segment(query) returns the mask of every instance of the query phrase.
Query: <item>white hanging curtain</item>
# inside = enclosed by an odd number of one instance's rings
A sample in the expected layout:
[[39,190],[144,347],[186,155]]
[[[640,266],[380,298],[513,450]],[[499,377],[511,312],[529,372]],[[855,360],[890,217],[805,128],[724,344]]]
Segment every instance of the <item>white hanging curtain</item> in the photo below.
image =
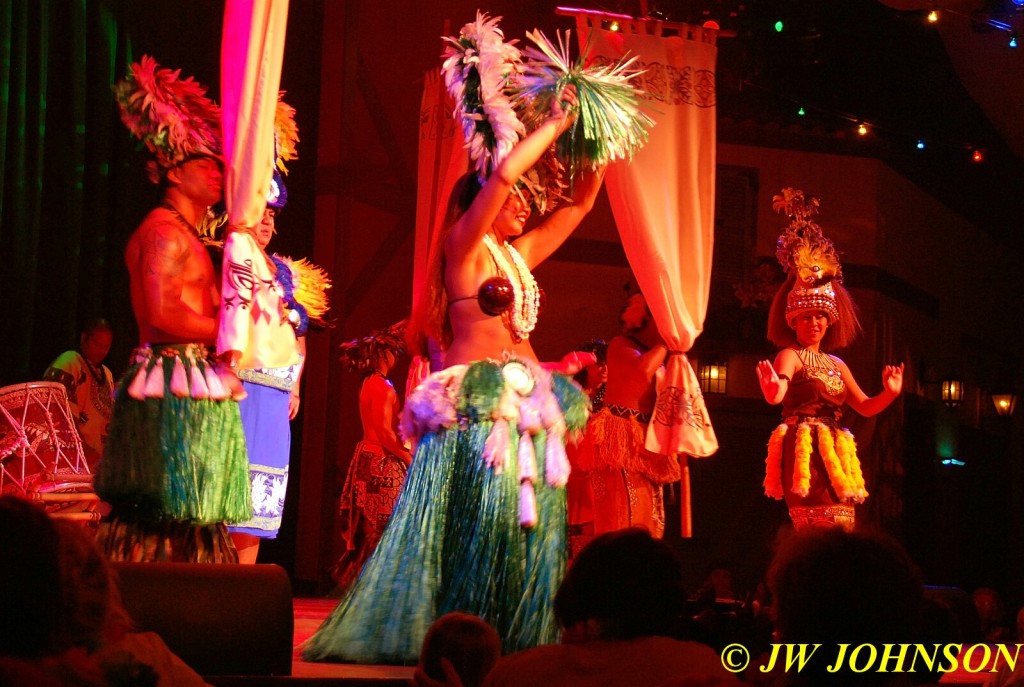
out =
[[701,332],[707,308],[712,264],[716,140],[715,71],[717,52],[714,31],[678,24],[670,25],[684,35],[671,35],[662,22],[620,21],[620,32],[601,29],[601,16],[577,14],[577,28],[581,49],[589,43],[591,60],[616,60],[626,54],[638,57],[638,68],[646,71],[637,81],[653,99],[650,114],[657,124],[650,129],[650,140],[629,164],[615,164],[609,167],[605,185],[626,255],[661,335],[671,351],[659,382],[655,414],[647,430],[646,448],[661,454],[679,453],[702,458],[716,452],[718,445],[696,376],[686,355]]
[[274,164],[274,120],[279,89],[284,50],[289,0],[226,0],[221,49],[221,100],[224,152],[226,163],[223,195],[231,225],[249,227],[259,224],[265,208]]

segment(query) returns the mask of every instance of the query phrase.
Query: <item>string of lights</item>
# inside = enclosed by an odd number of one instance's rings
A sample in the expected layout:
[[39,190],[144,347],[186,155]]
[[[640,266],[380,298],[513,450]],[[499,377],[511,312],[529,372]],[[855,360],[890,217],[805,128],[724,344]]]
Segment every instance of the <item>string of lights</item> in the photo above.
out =
[[[820,127],[831,129],[835,137],[889,145],[895,150],[906,150],[922,159],[942,153],[948,159],[957,157],[973,164],[986,163],[1009,155],[1002,142],[993,139],[986,131],[974,132],[971,126],[936,126],[927,118],[905,116],[907,110],[879,104],[878,93],[858,104],[858,99],[839,96],[827,81],[791,77],[809,69],[820,75],[826,67],[817,61],[817,54],[830,40],[830,33],[822,33],[817,21],[821,16],[794,11],[794,4],[780,2],[752,16],[747,11],[746,36],[762,43],[764,58],[774,61],[780,52],[775,47],[787,45],[790,52],[803,55],[804,62],[792,62],[771,74],[740,74],[734,83],[738,89],[755,89],[770,93],[775,100],[775,119],[783,118],[791,112],[790,125],[810,127],[813,119]],[[922,28],[937,24],[944,17],[956,17],[970,22],[969,26],[975,33],[1008,32],[1013,47],[1016,43],[1016,27],[1024,21],[1024,0],[990,0],[983,9],[969,14],[933,3],[930,9],[890,12],[911,22],[922,21]],[[857,92],[865,83],[860,82],[845,92]],[[931,102],[924,107],[936,108],[938,104]]]
[[859,138],[884,137],[891,143],[923,153],[941,149],[962,153],[964,157],[974,163],[980,163],[989,159],[986,147],[967,141],[956,141],[926,137],[912,131],[895,128],[881,121],[829,108],[815,103],[809,98],[793,96],[750,80],[743,80],[739,87],[756,89],[769,93],[777,99],[788,102],[791,106],[791,111],[797,119],[816,118],[821,121],[829,120],[841,122],[840,126],[847,127]]
[[944,15],[951,15],[968,19],[977,32],[1001,31],[1007,33],[1007,47],[1012,48],[1018,48],[1018,37],[1024,18],[1024,0],[995,0],[984,7],[969,14],[952,7],[941,7],[935,2],[925,16],[928,23],[937,24]]

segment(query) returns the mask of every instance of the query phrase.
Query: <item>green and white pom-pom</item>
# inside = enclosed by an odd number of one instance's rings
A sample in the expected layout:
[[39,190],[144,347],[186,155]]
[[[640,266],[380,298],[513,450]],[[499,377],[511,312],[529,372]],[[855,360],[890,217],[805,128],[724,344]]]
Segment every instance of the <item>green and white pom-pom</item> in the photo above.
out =
[[578,103],[578,117],[571,130],[558,140],[558,155],[569,161],[569,169],[597,168],[615,160],[628,159],[646,143],[652,120],[640,110],[641,93],[630,81],[640,73],[632,68],[636,58],[624,59],[613,64],[585,67],[587,48],[574,63],[568,55],[571,32],[559,33],[557,47],[540,31],[527,32],[527,37],[538,46],[525,48],[526,61],[523,74],[517,80],[518,86],[514,101],[528,130],[540,124],[547,115],[550,101],[570,85],[575,86]]

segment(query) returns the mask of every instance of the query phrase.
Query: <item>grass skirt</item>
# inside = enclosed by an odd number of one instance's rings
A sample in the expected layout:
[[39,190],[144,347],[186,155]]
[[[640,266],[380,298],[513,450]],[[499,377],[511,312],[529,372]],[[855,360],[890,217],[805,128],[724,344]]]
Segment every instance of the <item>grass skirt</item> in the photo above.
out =
[[[133,363],[118,386],[108,440],[96,479],[96,491],[112,508],[112,515],[120,521],[152,523],[179,521],[196,525],[243,521],[252,516],[246,446],[237,403],[231,399],[213,400],[202,378],[208,370],[204,347],[190,343],[138,349]],[[188,385],[184,393],[198,393],[201,385],[208,397],[181,396],[182,378]],[[145,377],[144,398],[135,391]]]
[[[573,473],[583,484],[569,491],[569,508],[571,513],[580,512],[575,501],[581,496],[590,500],[591,536],[635,526],[645,528],[656,538],[663,537],[665,526],[665,510],[662,484],[680,480],[681,470],[677,456],[652,453],[645,448],[646,422],[641,422],[634,411],[608,405],[588,420],[580,450],[574,454]],[[587,542],[580,540],[578,549]]]
[[680,481],[681,469],[677,456],[653,453],[645,448],[646,423],[642,423],[634,416],[624,417],[615,414],[609,406],[594,415],[587,424],[580,450],[575,453],[574,469],[579,469],[585,472],[604,469],[620,469],[641,474],[652,482],[658,484]]
[[109,560],[121,562],[153,562],[238,564],[237,552],[223,523],[196,525],[181,521],[142,522],[121,520],[115,518],[99,523],[96,542]]
[[[520,430],[501,403],[510,397],[499,364],[484,361],[435,373],[406,400],[406,419],[433,403],[437,424],[419,438],[411,467],[387,529],[354,586],[303,648],[305,660],[409,665],[417,661],[426,631],[437,617],[454,610],[481,616],[496,628],[506,653],[558,640],[558,630],[552,612],[554,594],[564,574],[566,553],[565,489],[548,484],[546,460],[536,460],[538,473],[533,483],[536,500],[536,525],[521,525]],[[512,382],[526,398],[554,397],[558,420],[523,436],[532,441],[535,456],[545,456],[548,435],[561,446],[563,429],[579,429],[586,416],[586,396],[574,384],[530,365],[530,374],[538,382],[532,391],[522,392],[521,378]],[[509,459],[497,469],[484,458],[487,440],[497,423],[508,425]]]

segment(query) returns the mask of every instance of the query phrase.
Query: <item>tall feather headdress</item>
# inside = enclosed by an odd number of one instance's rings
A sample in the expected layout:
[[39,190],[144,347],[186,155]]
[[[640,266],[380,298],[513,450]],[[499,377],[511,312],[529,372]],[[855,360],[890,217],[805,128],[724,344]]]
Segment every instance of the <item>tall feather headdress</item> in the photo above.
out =
[[515,46],[515,41],[505,42],[503,32],[497,27],[501,17],[492,17],[478,11],[475,21],[463,26],[458,37],[443,37],[447,44],[443,57],[442,72],[447,90],[455,102],[454,118],[461,125],[468,152],[478,175],[485,179],[525,134],[525,128],[517,116],[508,94],[515,77],[522,69],[521,53]]
[[286,92],[279,92],[279,98],[275,113],[275,143],[276,157],[275,164],[277,169],[284,173],[288,172],[285,162],[292,161],[298,159],[297,150],[297,144],[300,140],[298,127],[295,120],[296,109],[282,100]]
[[220,158],[222,153],[221,114],[217,104],[205,96],[206,88],[189,77],[182,80],[179,70],[160,67],[152,57],[143,56],[140,61],[131,65],[129,75],[115,84],[113,88],[123,122],[133,135],[143,142],[154,158],[146,167],[151,182],[157,183],[165,171],[191,158],[205,156]]
[[831,240],[824,236],[821,227],[811,219],[818,211],[819,203],[816,198],[804,196],[803,191],[786,187],[780,194],[773,197],[773,210],[789,217],[790,223],[784,230],[777,241],[776,256],[784,271],[795,276],[795,283],[788,296],[786,311],[787,321],[791,321],[800,311],[819,310],[826,312],[834,323],[839,319],[839,310],[836,301],[835,285],[842,285],[842,268],[838,254]]

